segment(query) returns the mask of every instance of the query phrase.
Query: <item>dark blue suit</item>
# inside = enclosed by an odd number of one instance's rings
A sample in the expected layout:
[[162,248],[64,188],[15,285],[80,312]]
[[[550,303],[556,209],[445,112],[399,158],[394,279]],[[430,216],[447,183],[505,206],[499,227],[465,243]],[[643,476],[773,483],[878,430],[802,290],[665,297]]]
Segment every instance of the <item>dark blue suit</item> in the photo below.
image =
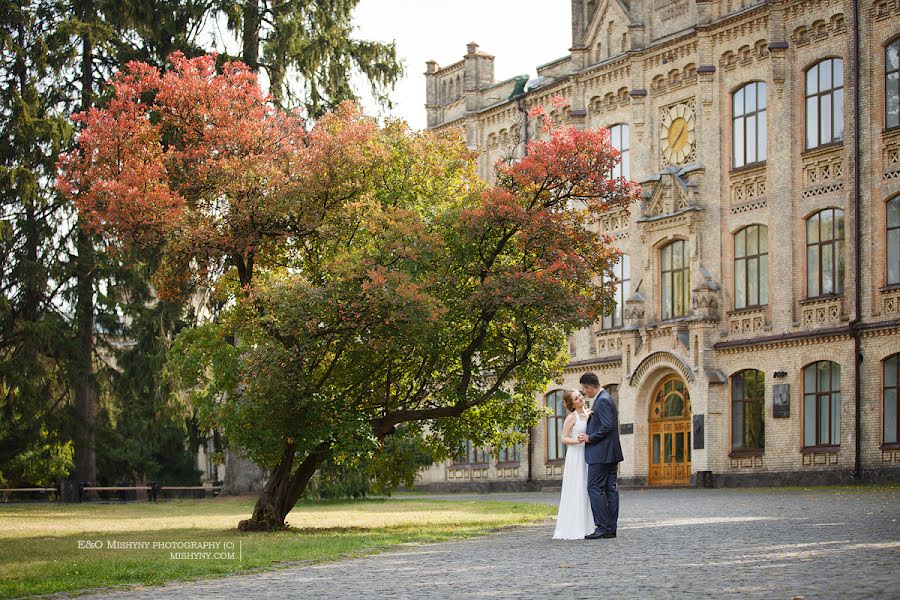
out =
[[591,414],[587,423],[587,434],[589,439],[585,445],[585,459],[588,464],[588,492],[595,524],[599,531],[605,533],[616,533],[619,508],[619,497],[617,483],[617,465],[624,459],[619,439],[619,427],[617,409],[609,393],[602,389],[594,401]]

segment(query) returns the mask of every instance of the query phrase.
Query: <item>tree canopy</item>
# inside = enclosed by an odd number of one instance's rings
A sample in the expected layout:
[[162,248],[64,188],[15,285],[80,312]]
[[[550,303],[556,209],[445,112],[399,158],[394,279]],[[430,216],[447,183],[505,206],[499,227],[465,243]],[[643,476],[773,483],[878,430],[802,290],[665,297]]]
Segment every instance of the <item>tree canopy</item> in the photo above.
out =
[[279,110],[259,89],[254,74],[241,63],[226,63],[218,73],[213,56],[190,59],[175,53],[168,72],[133,62],[113,81],[114,94],[107,106],[76,116],[84,124],[76,151],[63,157],[59,186],[76,201],[87,223],[134,260],[153,252],[162,257],[156,280],[161,294],[180,298],[205,285],[224,307],[219,319],[179,334],[169,364],[205,420],[272,473],[251,519],[241,525],[249,529],[278,527],[325,458],[344,460],[374,452],[399,428],[423,434],[436,456],[449,456],[464,439],[496,446],[522,440],[517,431],[534,424],[541,413],[535,398],[565,362],[564,341],[568,334],[595,321],[612,302],[611,273],[619,253],[595,225],[601,213],[637,198],[637,186],[608,176],[618,158],[606,131],[559,130],[529,144],[526,158],[498,165],[495,186],[477,177],[474,152],[466,148],[460,131],[416,132],[399,120],[380,125],[345,102],[306,129],[298,115]]

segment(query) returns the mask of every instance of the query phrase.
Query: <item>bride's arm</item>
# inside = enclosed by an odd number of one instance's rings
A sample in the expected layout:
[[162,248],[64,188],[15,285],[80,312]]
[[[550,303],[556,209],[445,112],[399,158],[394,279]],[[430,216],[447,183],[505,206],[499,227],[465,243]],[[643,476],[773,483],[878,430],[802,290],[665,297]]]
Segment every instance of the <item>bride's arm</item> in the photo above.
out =
[[575,423],[575,417],[574,413],[570,413],[564,422],[561,441],[565,444],[570,445],[578,445],[582,443],[576,437],[570,437]]

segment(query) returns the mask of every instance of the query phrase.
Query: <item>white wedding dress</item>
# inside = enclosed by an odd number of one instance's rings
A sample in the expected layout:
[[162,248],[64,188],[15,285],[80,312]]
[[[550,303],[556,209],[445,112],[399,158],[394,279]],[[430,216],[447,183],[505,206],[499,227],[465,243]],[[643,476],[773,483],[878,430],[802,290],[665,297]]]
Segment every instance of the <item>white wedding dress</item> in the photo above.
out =
[[[567,446],[557,523],[553,539],[583,539],[585,535],[592,533],[595,529],[587,488],[587,471],[588,467],[585,461],[584,444]],[[576,438],[579,434],[586,433],[587,418],[581,419],[576,411],[576,421],[569,437]]]

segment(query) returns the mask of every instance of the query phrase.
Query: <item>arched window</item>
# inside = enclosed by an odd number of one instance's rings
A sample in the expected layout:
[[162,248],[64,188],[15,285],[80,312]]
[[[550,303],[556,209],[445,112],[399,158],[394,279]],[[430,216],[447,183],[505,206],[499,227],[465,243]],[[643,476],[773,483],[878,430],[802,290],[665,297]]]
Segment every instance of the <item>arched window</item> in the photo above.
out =
[[453,100],[455,99],[455,95],[454,82],[452,78],[451,77],[449,84],[449,93],[448,100],[452,101]]
[[898,444],[898,431],[900,431],[900,412],[898,412],[898,389],[900,389],[900,354],[895,354],[883,361],[883,444]]
[[843,60],[838,58],[822,60],[806,72],[806,148],[810,149],[843,139],[843,107],[844,103],[843,74]]
[[[622,327],[623,323],[623,314],[625,301],[630,295],[630,257],[626,254],[622,254],[614,267],[614,282],[616,286],[614,294],[615,307],[611,315],[603,315],[601,323],[602,329],[609,330]],[[607,279],[604,276],[604,284]]]
[[840,445],[840,365],[830,361],[819,361],[805,367],[803,373],[803,443],[804,447],[835,446]]
[[677,240],[664,247],[661,251],[661,318],[666,319],[687,316],[690,304],[690,287],[689,254],[687,244],[684,240]]
[[751,82],[736,91],[733,96],[733,135],[732,139],[733,147],[733,167],[736,168],[765,161],[767,152],[766,89],[766,84],[762,82]]
[[734,291],[735,309],[768,305],[768,240],[767,227],[763,225],[751,225],[736,232],[734,239]]
[[885,48],[885,125],[888,129],[900,126],[900,80],[900,56],[900,39],[897,39]]
[[844,265],[844,212],[839,209],[825,209],[809,217],[807,224],[807,297],[811,298],[831,294],[843,293]]
[[630,127],[626,124],[618,124],[610,127],[610,138],[612,146],[620,152],[620,162],[612,169],[612,178],[622,177],[626,179],[630,179]]
[[757,370],[743,370],[732,376],[731,387],[732,415],[732,450],[760,450],[764,448],[764,420],[765,410],[764,387],[764,373]]
[[461,444],[459,449],[453,459],[453,465],[485,465],[489,464],[490,456],[486,450],[475,447],[470,439]]
[[563,401],[564,390],[555,390],[546,395],[546,400],[548,408],[552,411],[552,415],[547,417],[547,459],[550,461],[564,459],[566,448],[562,441],[563,424],[568,413]]
[[890,200],[886,203],[886,250],[887,284],[896,284],[900,283],[900,195]]

